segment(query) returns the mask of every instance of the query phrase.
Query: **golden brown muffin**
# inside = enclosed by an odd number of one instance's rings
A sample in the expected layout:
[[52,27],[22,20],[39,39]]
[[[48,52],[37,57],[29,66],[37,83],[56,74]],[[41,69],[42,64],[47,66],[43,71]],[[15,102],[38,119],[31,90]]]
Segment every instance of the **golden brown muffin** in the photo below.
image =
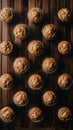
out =
[[60,76],[59,75],[58,82],[58,86],[63,89],[66,89],[70,87],[72,83],[72,77],[68,74],[65,73],[63,74]]
[[28,52],[32,55],[37,56],[41,54],[43,49],[43,46],[41,42],[37,40],[33,40],[35,41],[31,41],[28,46]]
[[5,55],[7,55],[11,53],[12,53],[13,49],[13,45],[11,41],[3,41],[0,45],[0,52]]
[[34,122],[38,122],[41,121],[42,117],[42,110],[38,107],[34,107],[30,109],[28,113],[28,116],[30,120]]
[[42,64],[42,68],[45,73],[51,73],[55,72],[57,68],[57,64],[54,58],[48,57],[46,58],[45,58]]
[[57,29],[55,25],[51,24],[48,24],[44,26],[42,30],[42,33],[45,38],[45,39],[50,40],[52,40],[54,37],[55,39],[55,37],[57,33]]
[[30,76],[28,80],[28,84],[31,89],[37,90],[41,88],[43,84],[43,81],[40,75],[36,74],[34,74]]
[[29,67],[29,63],[25,57],[19,57],[17,58],[16,58],[13,64],[13,67],[16,73],[20,73],[25,72],[27,71]]
[[23,39],[27,38],[29,34],[29,30],[27,25],[23,24],[20,24],[16,25],[14,29],[14,33],[15,37],[19,39]]
[[52,91],[48,91],[44,93],[43,96],[43,101],[45,105],[50,106],[55,104],[56,102],[56,96],[54,92]]
[[5,122],[11,122],[14,118],[14,112],[12,108],[8,106],[4,107],[0,110],[0,118]]
[[66,8],[63,8],[59,10],[58,13],[58,17],[60,21],[64,22],[68,22],[71,18],[71,10],[70,10]]
[[69,120],[70,120],[71,116],[71,110],[67,107],[63,107],[61,108],[60,108],[58,112],[58,116],[59,120],[65,122]]
[[13,97],[13,100],[15,104],[19,106],[23,106],[27,104],[28,102],[28,97],[27,93],[23,91],[21,91],[17,92]]
[[33,7],[30,11],[29,9],[28,16],[29,21],[31,21],[33,23],[39,23],[43,18],[44,14],[42,10],[40,8],[36,7],[34,9]]
[[70,42],[66,41],[61,41],[58,45],[58,51],[62,54],[68,54],[69,53],[71,49],[71,45]]
[[9,23],[13,20],[14,16],[14,12],[15,12],[12,8],[8,7],[4,8],[0,11],[0,17],[1,21],[8,23]]
[[6,73],[2,75],[1,74],[0,81],[0,87],[4,89],[8,89],[12,87],[13,81],[13,79],[11,75],[7,73]]

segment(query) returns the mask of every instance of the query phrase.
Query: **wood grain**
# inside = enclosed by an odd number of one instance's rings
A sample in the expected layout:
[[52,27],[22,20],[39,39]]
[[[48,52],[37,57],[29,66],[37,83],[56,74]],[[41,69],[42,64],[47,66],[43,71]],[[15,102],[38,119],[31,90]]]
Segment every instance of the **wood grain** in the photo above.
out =
[[[14,79],[14,84],[12,89],[8,91],[5,91],[0,89],[0,110],[3,106],[7,105],[11,106],[14,109],[16,117],[13,123],[7,124],[6,124],[1,121],[0,122],[0,130],[29,130],[37,129],[44,130],[42,129],[49,130],[73,130],[73,116],[70,122],[66,124],[61,123],[58,119],[57,117],[57,113],[58,109],[62,106],[69,106],[73,113],[73,85],[72,88],[68,91],[62,91],[58,89],[57,83],[57,79],[60,74],[64,72],[66,72],[72,75],[73,77],[73,25],[73,21],[70,23],[66,25],[58,22],[57,15],[58,10],[61,8],[65,7],[69,8],[73,11],[73,0],[0,0],[0,10],[5,7],[8,6],[14,8],[16,12],[16,16],[14,20],[11,24],[6,24],[0,21],[0,43],[4,40],[10,40],[12,41],[14,45],[14,49],[13,53],[9,56],[5,56],[0,53],[0,75],[1,75],[7,72],[11,74],[13,74],[12,75]],[[30,62],[30,68],[28,72],[24,74],[19,75],[15,74],[14,70],[13,69],[13,62],[17,56],[24,56],[28,58]],[[54,57],[57,60],[58,64],[58,69],[56,73],[48,75],[44,74],[42,70],[41,66],[43,59],[48,56]],[[27,81],[28,81],[29,76],[34,73],[38,73],[43,77],[44,81],[44,85],[42,89],[40,91],[36,92],[31,91],[28,87]],[[27,92],[29,94],[30,98],[30,102],[26,107],[20,108],[16,107],[13,103],[13,96],[15,92],[20,91],[18,90],[23,90]],[[46,41],[43,37],[41,31],[42,27],[48,23],[52,23],[56,25],[58,29],[58,34],[57,38],[53,41]],[[32,57],[27,51],[27,47],[30,41],[35,40],[33,39],[42,41],[44,45],[44,51],[42,55],[36,58]],[[36,123],[32,123],[28,118],[27,114],[32,105],[37,105],[41,107],[43,111],[44,115],[44,120],[41,122],[37,124]],[[44,11],[45,15],[45,16],[42,22],[38,24],[32,24],[32,23],[28,21],[27,14],[29,10],[34,7],[38,7],[40,8]],[[22,40],[22,41],[14,37],[13,32],[14,27],[19,23],[24,23],[28,25],[30,29],[30,34],[27,40]],[[48,89],[53,91],[57,94],[57,98],[58,98],[56,106],[52,108],[48,108],[43,105],[42,100],[42,94]],[[72,45],[72,49],[70,54],[65,56],[62,56],[62,55],[58,53],[57,47],[58,43],[62,40],[66,40],[70,41]]]

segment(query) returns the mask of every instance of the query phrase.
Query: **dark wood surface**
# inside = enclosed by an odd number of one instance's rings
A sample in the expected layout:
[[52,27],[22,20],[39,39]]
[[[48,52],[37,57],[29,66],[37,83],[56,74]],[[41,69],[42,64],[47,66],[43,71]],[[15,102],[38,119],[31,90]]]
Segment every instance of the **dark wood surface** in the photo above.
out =
[[[14,122],[10,124],[6,124],[0,121],[0,130],[29,130],[37,129],[44,130],[73,130],[73,119],[68,123],[64,124],[59,121],[57,117],[57,113],[58,109],[62,106],[68,106],[72,111],[73,113],[73,85],[70,90],[66,91],[62,91],[58,89],[57,83],[57,79],[60,74],[64,72],[70,73],[73,77],[73,23],[65,24],[58,23],[57,16],[57,11],[61,8],[65,7],[69,8],[73,10],[73,0],[0,0],[0,10],[5,7],[8,6],[14,8],[16,11],[16,17],[13,23],[9,24],[6,24],[2,22],[0,22],[0,43],[4,40],[11,40],[14,44],[14,51],[11,56],[8,57],[1,54],[0,55],[0,75],[1,75],[7,72],[12,74],[14,78],[14,85],[12,90],[6,91],[0,89],[0,109],[4,106],[8,105],[12,107],[15,111],[16,118],[15,118]],[[18,75],[15,74],[12,66],[13,64],[14,59],[19,56],[26,56],[30,61],[31,66],[28,72],[24,74]],[[55,58],[59,64],[57,72],[53,74],[47,75],[42,72],[41,65],[43,58],[47,56],[51,56]],[[44,53],[40,56],[38,58],[34,58],[29,55],[27,51],[27,47],[30,40],[34,40],[33,39],[41,40],[45,46]],[[27,80],[30,75],[34,73],[34,72],[39,73],[44,79],[44,86],[40,91],[36,92],[32,92],[32,91],[28,89]],[[19,90],[26,90],[30,96],[30,102],[27,107],[19,108],[14,105],[12,100],[14,93],[18,91]],[[34,25],[30,23],[27,18],[27,12],[33,7],[39,7],[44,10],[45,14],[45,17],[42,23]],[[18,23],[27,23],[31,31],[29,38],[26,40],[19,40],[13,36],[13,30],[14,26]],[[44,39],[41,34],[41,30],[43,26],[48,23],[52,23],[55,24],[58,28],[58,34],[57,38],[53,41],[49,42]],[[41,107],[44,113],[44,120],[40,123],[36,124],[31,122],[30,121],[27,116],[27,115],[29,108],[33,105],[37,105]],[[41,98],[44,91],[49,89],[50,90],[54,90],[54,91],[57,95],[57,103],[55,107],[47,108],[42,104]],[[58,42],[62,40],[68,40],[71,42],[72,46],[72,50],[70,54],[65,56],[63,56],[58,53],[57,46]]]

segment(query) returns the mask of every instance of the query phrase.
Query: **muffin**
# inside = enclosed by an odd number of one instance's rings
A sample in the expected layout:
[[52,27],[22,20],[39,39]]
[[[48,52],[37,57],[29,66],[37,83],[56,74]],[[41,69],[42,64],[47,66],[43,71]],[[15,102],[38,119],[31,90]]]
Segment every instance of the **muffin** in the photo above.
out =
[[0,116],[1,120],[7,123],[13,121],[14,117],[14,112],[12,108],[8,106],[4,107],[0,110]]
[[20,73],[25,72],[27,71],[29,67],[29,63],[25,57],[19,57],[17,58],[16,58],[13,64],[13,67],[16,73]]
[[58,86],[62,89],[67,89],[71,87],[72,83],[72,77],[68,74],[65,73],[63,74],[60,76],[59,75],[58,82]]
[[11,53],[12,53],[13,49],[13,45],[11,41],[3,41],[0,45],[0,52],[5,55],[7,55]]
[[54,92],[52,91],[48,91],[44,93],[43,96],[43,103],[47,106],[51,106],[55,104],[56,102],[56,96]]
[[13,79],[11,75],[7,73],[6,73],[2,75],[1,74],[0,81],[0,87],[3,89],[10,89],[12,87],[13,83]]
[[27,105],[28,101],[28,97],[27,93],[23,91],[21,91],[17,92],[13,97],[13,100],[16,105],[19,106],[23,106]]
[[15,26],[14,30],[14,34],[16,38],[20,39],[24,39],[28,37],[29,33],[29,29],[27,25],[23,24],[19,24]]
[[61,41],[58,45],[58,49],[59,53],[64,54],[68,54],[69,53],[71,49],[71,45],[70,42],[66,41]]
[[28,51],[31,55],[36,56],[40,55],[41,54],[43,49],[43,45],[40,41],[36,40],[32,41],[31,41],[28,46]]
[[42,110],[38,107],[34,107],[30,109],[28,113],[28,115],[29,119],[33,122],[40,122],[42,119]]
[[33,8],[30,10],[29,9],[28,16],[29,21],[31,21],[33,23],[40,23],[38,22],[42,21],[44,15],[42,10],[40,8],[37,7]]
[[35,90],[39,90],[43,85],[43,81],[40,75],[36,74],[34,74],[30,76],[28,80],[28,85],[31,89]]
[[9,7],[5,7],[7,8],[3,8],[0,12],[0,20],[4,22],[9,23],[13,20],[15,11],[11,8]]
[[63,107],[59,109],[58,113],[58,117],[60,121],[66,122],[70,120],[71,116],[71,110],[67,107]]
[[58,17],[61,22],[68,22],[71,18],[71,10],[70,10],[66,8],[63,8],[59,10],[58,13]]
[[43,35],[45,39],[50,40],[52,40],[54,37],[55,39],[55,37],[57,33],[57,29],[55,25],[51,24],[48,24],[44,26],[42,30],[42,35]]
[[48,57],[46,58],[45,58],[42,64],[42,68],[45,73],[52,73],[56,71],[57,67],[57,63],[54,58]]

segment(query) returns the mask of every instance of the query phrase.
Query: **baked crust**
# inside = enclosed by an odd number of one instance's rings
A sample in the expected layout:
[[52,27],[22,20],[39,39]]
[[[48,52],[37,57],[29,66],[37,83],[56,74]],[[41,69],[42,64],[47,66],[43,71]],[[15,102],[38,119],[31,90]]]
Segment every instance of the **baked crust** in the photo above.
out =
[[61,88],[67,88],[71,85],[72,79],[70,75],[65,73],[61,75],[58,79],[58,86]]
[[68,54],[70,52],[71,48],[71,44],[67,41],[61,41],[58,45],[58,51],[62,54]]
[[39,88],[43,85],[43,81],[40,75],[36,74],[34,74],[30,76],[28,80],[28,84],[30,88],[34,89],[38,89]]
[[48,24],[44,26],[42,30],[42,33],[45,38],[45,39],[50,40],[52,40],[54,37],[55,39],[55,37],[57,33],[57,29],[55,25],[51,24]]
[[9,23],[13,20],[14,16],[14,10],[12,8],[8,7],[4,8],[0,11],[0,17],[1,21],[8,23]]
[[45,105],[50,105],[55,104],[56,100],[56,96],[54,92],[52,91],[48,91],[44,93],[43,96],[43,101]]
[[0,87],[5,89],[9,89],[12,85],[13,83],[13,79],[11,75],[7,73],[2,75],[1,74],[0,81]]
[[16,58],[14,62],[13,67],[16,73],[21,73],[27,71],[27,70],[29,66],[29,64],[26,58],[24,57],[20,57]]
[[47,57],[49,58],[45,58],[42,65],[43,71],[46,73],[52,72],[57,68],[57,64],[54,58],[53,58]]
[[11,53],[12,53],[13,49],[13,45],[12,42],[8,41],[3,41],[0,45],[0,52],[5,55],[7,55]]
[[27,38],[27,37],[29,34],[29,30],[27,25],[23,24],[20,24],[16,25],[14,29],[14,33],[15,37],[19,38],[17,39],[22,39]]
[[44,15],[42,10],[40,8],[36,7],[34,8],[33,8],[30,10],[29,10],[28,14],[28,18],[31,22],[36,23],[40,22],[43,18]]
[[0,117],[4,122],[8,122],[13,120],[14,116],[14,112],[12,108],[7,106],[5,107],[3,107],[0,111]]
[[27,100],[28,100],[28,96],[26,92],[22,91],[17,92],[14,96],[13,99],[13,100],[16,105],[22,105],[26,104]]
[[42,110],[38,107],[33,107],[35,108],[31,108],[29,111],[28,115],[31,121],[32,119],[33,123],[35,121],[40,120],[40,119],[42,115]]
[[63,8],[58,11],[58,16],[59,20],[61,20],[63,22],[68,22],[70,20],[71,16],[71,11],[70,10],[66,8]]
[[60,108],[58,112],[58,116],[59,120],[66,122],[66,121],[70,120],[71,116],[71,110],[70,109],[66,107],[61,107],[63,108]]
[[39,56],[37,55],[41,54],[43,47],[41,42],[37,40],[33,40],[35,41],[31,41],[28,46],[28,52],[33,55],[35,56]]

